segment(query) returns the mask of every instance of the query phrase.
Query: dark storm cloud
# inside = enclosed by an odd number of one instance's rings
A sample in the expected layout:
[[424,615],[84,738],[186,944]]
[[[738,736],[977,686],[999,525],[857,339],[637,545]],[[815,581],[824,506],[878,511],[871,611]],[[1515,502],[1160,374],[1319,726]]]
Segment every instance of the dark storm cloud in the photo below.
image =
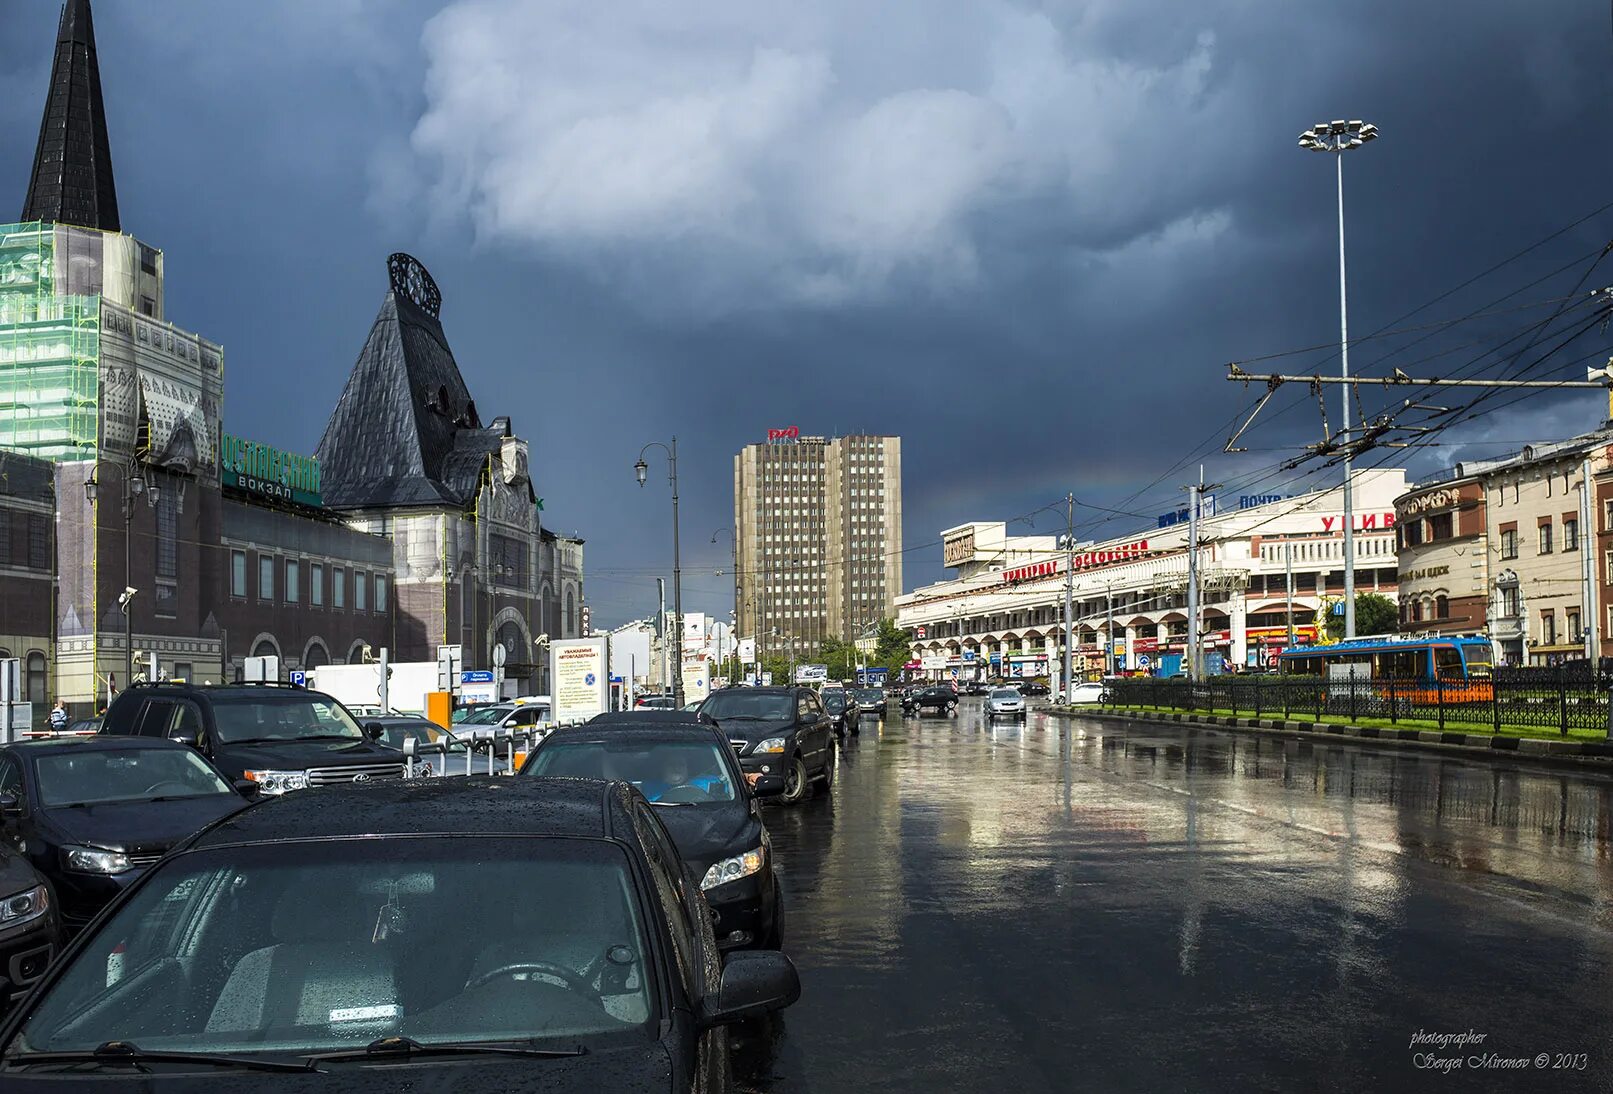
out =
[[[1368,117],[1385,137],[1346,159],[1353,333],[1371,331],[1604,202],[1609,159],[1598,134],[1613,58],[1606,8],[1587,4],[982,3],[667,4],[643,2],[298,3],[263,11],[197,2],[134,10],[102,0],[97,15],[127,225],[169,250],[170,317],[226,342],[230,427],[290,447],[310,449],[379,301],[383,255],[400,247],[421,255],[445,289],[444,319],[476,396],[530,437],[549,524],[588,537],[589,597],[605,622],[646,611],[670,558],[664,480],[639,491],[628,470],[643,441],[680,435],[687,607],[725,611],[727,542],[708,539],[731,520],[731,454],[775,424],[904,436],[907,545],[917,548],[946,525],[1033,510],[1066,490],[1111,506],[1148,484],[1253,399],[1222,379],[1224,362],[1335,339],[1337,302],[1332,163],[1294,147],[1297,131],[1322,117]],[[35,130],[55,4],[36,3],[0,48],[7,143],[0,170],[19,196]],[[1604,217],[1418,318],[1458,315],[1604,242],[1613,218]],[[1462,437],[1507,439],[1592,425],[1598,408],[1536,401],[1472,424]],[[1251,449],[1311,442],[1321,430],[1314,407],[1298,406],[1262,425]],[[1211,462],[1211,477],[1251,476],[1284,454],[1259,451]],[[1532,317],[1527,313],[1418,346],[1409,358],[1484,333],[1503,339]],[[1163,512],[1186,469],[1123,508]],[[909,555],[909,585],[938,576],[937,550]],[[1566,292],[1578,270],[1513,300]],[[1335,366],[1322,351],[1283,363],[1296,370]],[[1357,349],[1358,370],[1397,343]]]

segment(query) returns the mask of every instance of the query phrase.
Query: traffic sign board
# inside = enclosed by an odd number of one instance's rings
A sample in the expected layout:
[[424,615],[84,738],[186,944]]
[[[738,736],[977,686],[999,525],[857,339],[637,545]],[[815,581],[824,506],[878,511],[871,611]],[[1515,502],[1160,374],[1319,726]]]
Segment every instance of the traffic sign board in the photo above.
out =
[[306,687],[306,673],[301,670],[291,670],[288,674],[289,681],[293,686]]
[[494,682],[494,673],[490,670],[466,670],[461,673],[461,683],[468,684],[486,684]]

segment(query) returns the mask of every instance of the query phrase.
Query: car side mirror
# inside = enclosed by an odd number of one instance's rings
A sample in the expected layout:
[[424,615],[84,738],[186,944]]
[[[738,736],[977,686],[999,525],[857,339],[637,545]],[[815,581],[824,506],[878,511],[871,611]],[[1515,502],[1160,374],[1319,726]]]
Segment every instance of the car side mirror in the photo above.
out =
[[790,1006],[800,998],[800,985],[797,971],[789,958],[780,951],[736,951],[728,955],[721,976],[720,986],[715,999],[708,995],[701,1005],[701,1025],[706,1028],[736,1023]]
[[19,796],[13,793],[0,794],[0,817],[17,817],[22,815],[24,811],[22,802]]
[[205,751],[205,735],[199,731],[193,735],[179,734],[172,734],[169,739],[177,743],[191,747],[201,751]]
[[751,792],[754,797],[764,797],[775,796],[783,793],[785,789],[785,779],[778,775],[764,774],[758,776],[751,787]]
[[235,790],[242,795],[249,798],[254,798],[258,796],[259,792],[258,784],[254,780],[240,779],[236,779],[232,784]]
[[376,722],[371,722],[366,725],[364,729],[365,735],[372,741],[379,741],[384,735],[384,726]]

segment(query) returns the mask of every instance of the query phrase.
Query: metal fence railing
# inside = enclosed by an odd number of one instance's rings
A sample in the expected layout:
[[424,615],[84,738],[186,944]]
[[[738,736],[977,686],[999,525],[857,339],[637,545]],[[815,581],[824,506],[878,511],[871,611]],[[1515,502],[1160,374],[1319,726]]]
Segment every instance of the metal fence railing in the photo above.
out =
[[[414,737],[406,738],[403,744],[406,778],[437,777],[453,774],[515,774],[526,753],[556,729],[582,724],[578,721],[564,724],[470,732],[456,737],[454,742],[426,742]],[[439,764],[428,757],[442,757]],[[458,771],[462,756],[463,772]]]
[[1224,675],[1191,682],[1182,679],[1126,678],[1107,681],[1105,706],[1140,706],[1187,711],[1223,712],[1238,716],[1296,719],[1403,722],[1496,732],[1523,729],[1555,730],[1561,735],[1607,732],[1610,679],[1582,670],[1544,668],[1536,669],[1497,669],[1490,679],[1412,679],[1346,674],[1329,677],[1286,675]]

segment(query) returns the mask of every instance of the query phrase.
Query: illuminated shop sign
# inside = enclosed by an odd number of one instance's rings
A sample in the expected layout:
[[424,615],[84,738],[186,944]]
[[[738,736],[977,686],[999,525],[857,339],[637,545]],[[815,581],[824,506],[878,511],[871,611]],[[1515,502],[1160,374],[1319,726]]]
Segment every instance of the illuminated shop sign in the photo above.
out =
[[233,486],[253,494],[312,507],[322,507],[319,464],[315,458],[286,453],[262,444],[222,434],[220,450],[220,481],[223,486]]
[[800,432],[798,425],[776,429],[770,428],[768,432],[768,444],[793,444],[799,442]]

